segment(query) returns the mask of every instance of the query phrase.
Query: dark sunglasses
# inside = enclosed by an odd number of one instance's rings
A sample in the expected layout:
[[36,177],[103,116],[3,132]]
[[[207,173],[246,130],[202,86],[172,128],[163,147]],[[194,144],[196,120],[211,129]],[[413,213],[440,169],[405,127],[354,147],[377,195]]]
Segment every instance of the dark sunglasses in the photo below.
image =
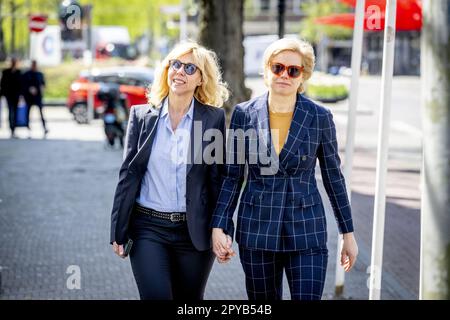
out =
[[169,65],[172,69],[177,71],[182,67],[184,66],[184,70],[187,75],[192,75],[196,72],[198,68],[195,64],[189,63],[183,63],[180,61],[176,59],[169,61]]
[[287,68],[287,73],[290,78],[296,78],[300,76],[304,68],[303,66],[298,66],[294,65],[286,66],[284,64],[278,63],[274,63],[270,65],[270,68],[273,74],[280,76]]

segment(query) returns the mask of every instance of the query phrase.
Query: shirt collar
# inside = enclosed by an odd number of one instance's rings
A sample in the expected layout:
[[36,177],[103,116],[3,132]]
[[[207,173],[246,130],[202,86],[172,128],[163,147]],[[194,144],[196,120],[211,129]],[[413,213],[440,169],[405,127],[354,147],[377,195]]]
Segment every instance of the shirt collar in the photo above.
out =
[[[160,117],[163,118],[167,115],[168,115],[168,97],[166,97],[163,102],[161,113]],[[195,98],[192,98],[189,109],[185,116],[186,116],[190,119],[193,119],[194,106],[194,102]]]

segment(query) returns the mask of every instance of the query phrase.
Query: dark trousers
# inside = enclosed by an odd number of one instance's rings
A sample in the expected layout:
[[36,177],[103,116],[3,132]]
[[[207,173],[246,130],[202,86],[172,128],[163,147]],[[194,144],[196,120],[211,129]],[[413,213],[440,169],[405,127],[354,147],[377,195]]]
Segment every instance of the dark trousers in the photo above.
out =
[[141,299],[162,300],[202,300],[208,277],[214,261],[213,250],[197,251],[190,240],[186,222],[173,222],[139,213],[134,213],[131,225],[131,237],[134,242],[130,254],[130,261]]
[[25,101],[27,106],[27,118],[29,122],[29,117],[30,111],[32,106],[35,105],[39,108],[41,119],[44,130],[46,130],[46,124],[45,119],[43,113],[43,107],[42,98],[34,98],[25,97]]
[[328,251],[326,247],[321,247],[299,251],[287,252],[280,252],[257,250],[252,250],[239,246],[240,259],[243,267],[246,279],[246,287],[249,300],[282,300],[282,289],[283,271],[285,270],[288,282],[292,300],[320,300],[323,292],[328,258]]
[[9,114],[9,125],[12,133],[14,133],[16,125],[16,117],[19,101],[19,96],[10,96],[6,98],[8,106]]

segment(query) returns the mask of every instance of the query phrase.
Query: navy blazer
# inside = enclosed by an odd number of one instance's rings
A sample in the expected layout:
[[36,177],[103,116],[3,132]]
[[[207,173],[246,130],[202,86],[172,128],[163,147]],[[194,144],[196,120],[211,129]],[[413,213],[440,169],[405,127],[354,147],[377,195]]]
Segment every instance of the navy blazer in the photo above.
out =
[[[211,249],[211,233],[210,224],[212,215],[220,189],[223,163],[223,158],[213,163],[205,163],[203,156],[203,151],[211,143],[203,137],[207,129],[217,129],[224,134],[225,128],[225,114],[223,109],[205,105],[195,99],[193,120],[190,143],[189,162],[186,169],[186,209],[188,230],[194,246],[199,251]],[[146,171],[154,139],[161,110],[149,105],[138,105],[131,108],[124,150],[124,159],[119,172],[119,180],[116,188],[111,216],[111,223],[110,244],[115,241],[119,244],[125,243],[129,237],[129,225],[135,201],[140,192],[141,182]],[[201,123],[202,141],[194,141],[194,128]],[[221,143],[221,148],[225,149],[225,143]]]
[[[269,128],[268,105],[268,93],[263,95],[237,105],[232,116],[227,144],[227,158],[222,185],[212,222],[212,227],[221,228],[232,237],[234,233],[233,215],[244,178],[245,165],[248,167],[246,184],[241,196],[237,219],[236,240],[239,244],[247,248],[275,251],[296,251],[325,245],[327,240],[327,232],[324,208],[317,186],[315,176],[316,159],[319,159],[323,182],[331,203],[340,233],[353,232],[351,212],[344,179],[340,169],[336,132],[331,112],[298,93],[293,117],[286,141],[278,157],[273,146]],[[262,158],[255,161],[255,151],[260,155],[265,152],[270,158],[270,163]],[[236,134],[242,128],[244,135]],[[269,167],[275,168],[271,174]],[[256,144],[258,149],[253,148]]]

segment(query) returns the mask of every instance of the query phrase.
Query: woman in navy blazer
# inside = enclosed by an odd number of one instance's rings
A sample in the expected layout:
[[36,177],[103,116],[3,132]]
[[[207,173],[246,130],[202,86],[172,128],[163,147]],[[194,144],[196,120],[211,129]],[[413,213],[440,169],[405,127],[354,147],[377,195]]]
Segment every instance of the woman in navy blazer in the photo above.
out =
[[213,159],[203,158],[209,144],[206,140],[207,133],[215,132],[222,136],[225,130],[225,115],[223,109],[219,108],[228,97],[228,91],[222,79],[215,53],[193,42],[186,42],[175,47],[161,63],[152,86],[148,105],[133,106],[128,124],[124,152],[124,160],[121,166],[111,216],[111,241],[115,254],[125,258],[124,244],[133,241],[130,257],[133,273],[142,299],[170,300],[174,299],[201,300],[214,259],[214,254],[211,249],[211,237],[210,222],[220,189],[225,143],[217,143]]
[[227,161],[221,190],[212,221],[213,233],[213,249],[220,262],[226,262],[234,255],[229,239],[234,233],[233,215],[244,178],[244,168],[248,166],[247,180],[241,196],[237,219],[236,235],[241,263],[245,272],[247,293],[250,300],[260,299],[273,300],[282,298],[282,285],[283,271],[286,272],[292,299],[321,300],[324,284],[328,257],[326,220],[322,200],[317,187],[315,176],[316,159],[319,160],[324,185],[332,206],[339,230],[343,235],[343,245],[341,253],[341,263],[346,271],[350,270],[355,262],[358,250],[353,234],[351,211],[344,178],[341,172],[335,128],[331,112],[303,96],[305,82],[312,76],[315,58],[311,45],[303,41],[285,38],[272,43],[264,52],[264,80],[269,89],[268,93],[237,105],[232,116],[227,146]]

